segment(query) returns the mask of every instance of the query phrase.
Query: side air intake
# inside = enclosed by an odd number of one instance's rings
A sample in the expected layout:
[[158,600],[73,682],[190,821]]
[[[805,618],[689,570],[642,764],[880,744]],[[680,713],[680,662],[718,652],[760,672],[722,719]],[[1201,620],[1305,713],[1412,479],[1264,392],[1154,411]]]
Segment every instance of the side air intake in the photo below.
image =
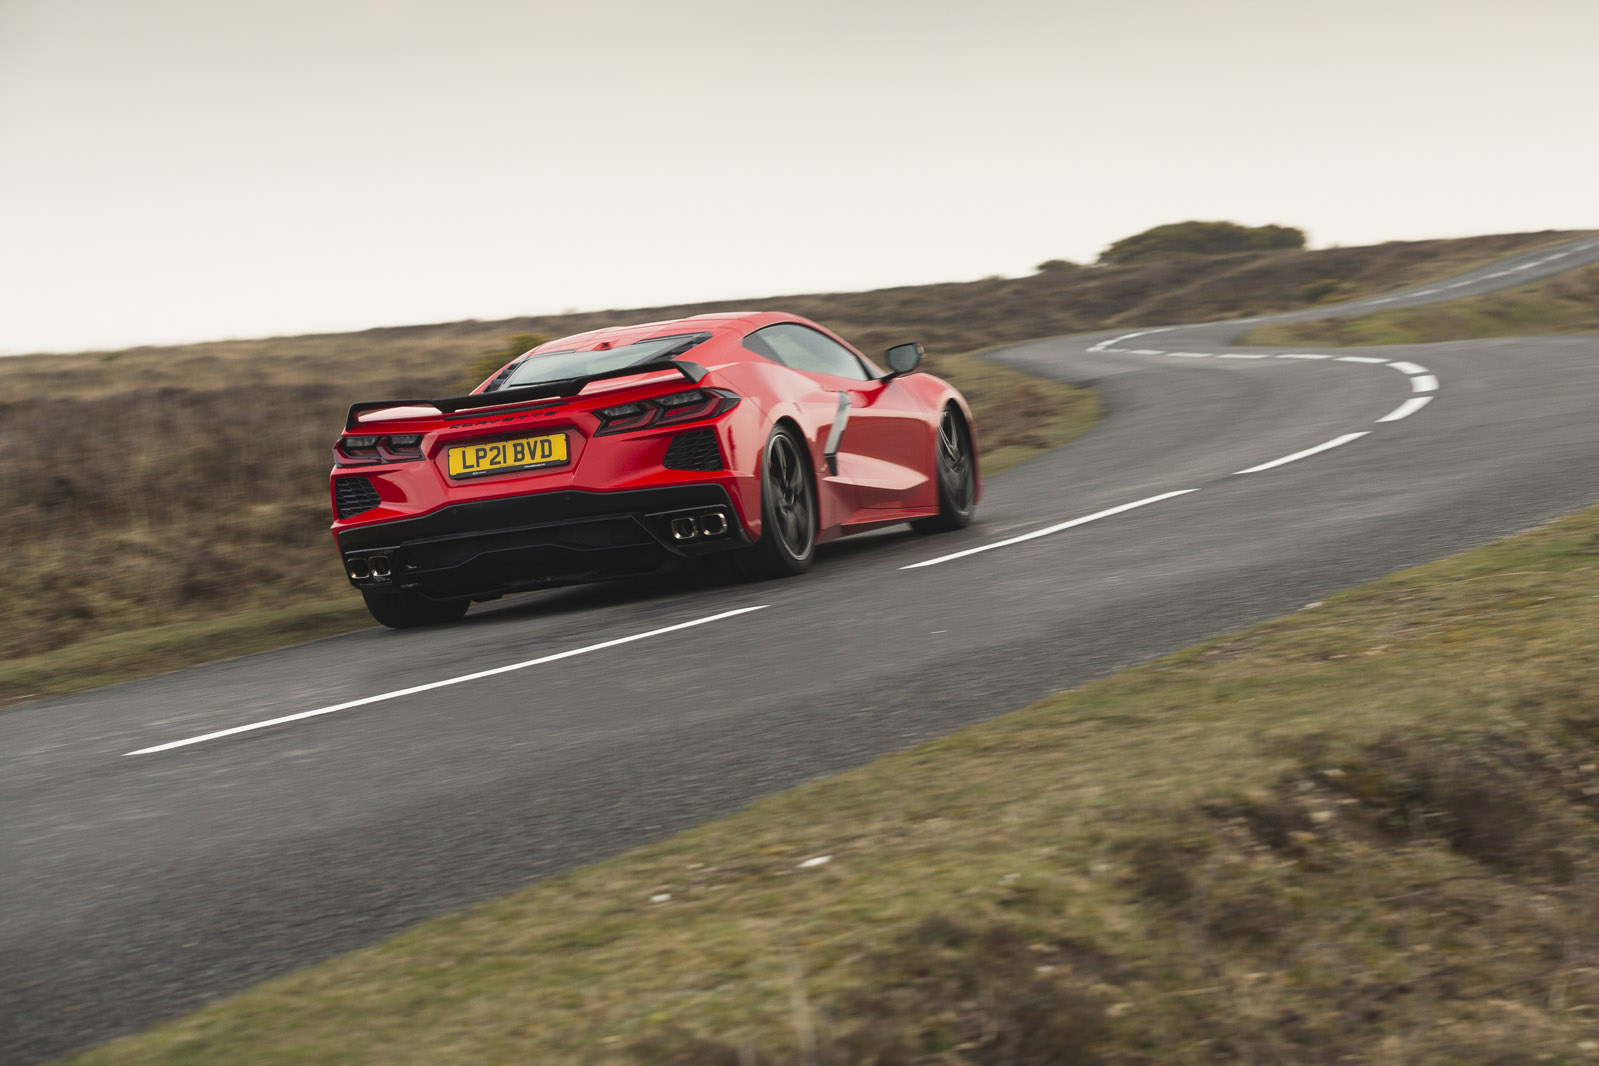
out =
[[348,475],[334,478],[335,511],[338,518],[346,519],[378,507],[381,501],[375,487],[368,477],[360,475]]
[[709,427],[676,435],[669,444],[663,463],[666,468],[678,470],[710,471],[723,469],[724,465],[715,431]]

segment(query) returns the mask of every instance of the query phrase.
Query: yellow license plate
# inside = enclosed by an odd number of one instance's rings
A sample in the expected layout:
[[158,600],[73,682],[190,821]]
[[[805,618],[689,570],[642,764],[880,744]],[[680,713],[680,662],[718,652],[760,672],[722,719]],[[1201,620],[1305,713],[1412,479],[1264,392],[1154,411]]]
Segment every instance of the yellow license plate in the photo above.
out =
[[462,477],[565,464],[568,460],[567,438],[563,433],[472,445],[451,448],[448,453],[448,469],[451,477]]

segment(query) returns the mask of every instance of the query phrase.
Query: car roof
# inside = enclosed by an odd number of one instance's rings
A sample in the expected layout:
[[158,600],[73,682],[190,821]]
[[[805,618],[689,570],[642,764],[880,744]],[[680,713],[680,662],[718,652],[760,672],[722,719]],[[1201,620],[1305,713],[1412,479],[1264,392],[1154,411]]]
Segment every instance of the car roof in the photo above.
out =
[[650,338],[682,333],[710,332],[714,334],[733,333],[742,336],[757,328],[781,322],[797,322],[807,325],[815,325],[798,316],[773,311],[744,311],[740,312],[714,312],[688,317],[597,329],[552,340],[538,346],[533,352],[547,352],[617,346]]

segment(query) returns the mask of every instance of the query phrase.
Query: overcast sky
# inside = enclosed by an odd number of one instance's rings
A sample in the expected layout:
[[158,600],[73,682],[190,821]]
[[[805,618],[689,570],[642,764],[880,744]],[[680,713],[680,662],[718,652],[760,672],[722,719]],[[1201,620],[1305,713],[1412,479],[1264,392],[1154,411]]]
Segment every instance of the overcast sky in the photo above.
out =
[[723,2],[260,0],[0,0],[0,352],[70,350],[720,299],[1025,274],[1046,257],[1091,260],[1108,242],[1163,222],[1197,218],[1303,226],[1315,246],[1599,225],[1599,4],[1591,0],[1338,0],[1071,0]]

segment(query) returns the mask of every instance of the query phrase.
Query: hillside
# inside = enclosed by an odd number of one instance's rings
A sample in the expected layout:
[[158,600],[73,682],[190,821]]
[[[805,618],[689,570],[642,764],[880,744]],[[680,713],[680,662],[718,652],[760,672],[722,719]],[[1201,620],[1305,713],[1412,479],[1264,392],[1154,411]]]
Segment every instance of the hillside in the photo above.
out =
[[1546,232],[1311,251],[1260,252],[1120,266],[1052,270],[1028,277],[829,294],[378,329],[359,332],[0,360],[0,504],[7,513],[9,562],[0,582],[0,701],[77,688],[365,624],[358,598],[346,588],[326,532],[328,446],[353,399],[441,392],[458,386],[464,370],[518,333],[566,334],[599,326],[749,306],[781,308],[819,320],[869,352],[912,337],[929,345],[932,370],[954,379],[973,401],[988,459],[1011,462],[1060,443],[1093,420],[1093,400],[1081,391],[1042,383],[959,355],[979,347],[1075,331],[1235,317],[1422,282],[1571,236]]

